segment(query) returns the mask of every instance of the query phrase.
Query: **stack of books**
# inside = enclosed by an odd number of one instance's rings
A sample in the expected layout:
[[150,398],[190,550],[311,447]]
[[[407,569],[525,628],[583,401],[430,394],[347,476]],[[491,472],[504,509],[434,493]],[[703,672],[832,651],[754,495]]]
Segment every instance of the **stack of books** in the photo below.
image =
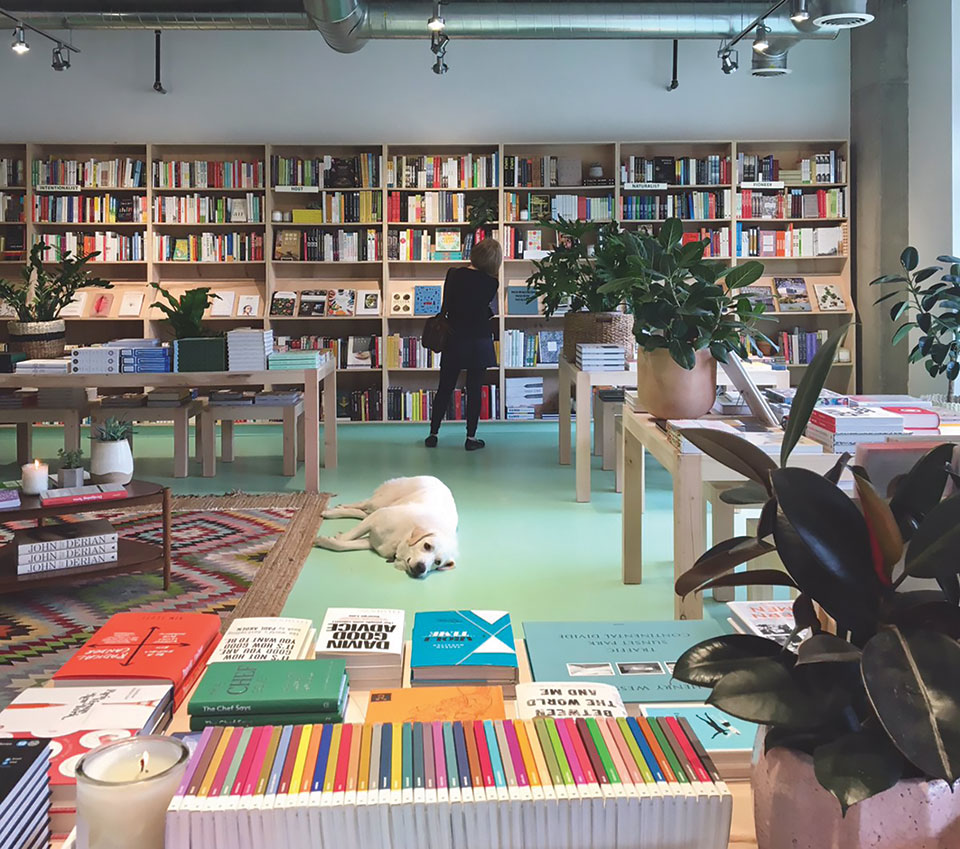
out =
[[314,656],[317,633],[311,620],[285,617],[247,617],[234,619],[225,633],[216,649],[210,657],[207,663],[230,662],[251,662],[281,660],[309,659]]
[[[726,849],[731,831],[732,797],[709,754],[684,718],[592,718],[582,719],[453,721],[206,729],[167,812],[167,845],[183,849],[221,849],[264,845],[262,835],[286,835],[287,846],[316,845],[311,835],[323,834],[323,846],[454,846],[466,849],[557,847],[668,846]],[[250,751],[254,753],[240,780],[232,779]],[[231,827],[213,828],[213,824],[228,821]],[[236,808],[241,815],[220,814]]]
[[518,667],[513,633],[509,613],[502,611],[476,610],[420,612],[415,614],[411,644],[410,666],[412,686],[447,684],[501,685],[507,698],[513,696],[518,678]]
[[46,409],[70,409],[83,407],[87,400],[86,389],[71,387],[43,387],[37,390],[37,406]]
[[235,406],[252,405],[254,402],[254,393],[246,393],[241,390],[232,390],[224,389],[222,390],[211,390],[208,395],[208,403],[212,406]]
[[665,430],[668,440],[682,454],[703,453],[681,434],[684,429],[703,428],[734,435],[742,435],[738,429],[728,422],[705,419],[680,419],[676,420],[667,420],[665,424]]
[[227,354],[228,370],[233,371],[264,371],[267,367],[267,359],[273,350],[274,340],[272,330],[261,330],[250,328],[242,328],[227,331]]
[[36,392],[31,390],[5,390],[0,393],[0,409],[20,409],[27,407],[36,406]]
[[506,377],[505,382],[506,416],[508,421],[533,420],[538,407],[542,407],[544,400],[544,386],[542,377]]
[[42,491],[39,496],[42,505],[46,507],[119,500],[129,497],[129,493],[123,484],[94,484],[71,488],[61,487]]
[[[167,373],[172,371],[172,364],[171,349],[167,346],[130,346],[121,347],[121,370],[125,373]],[[132,340],[124,340],[128,342]]]
[[17,362],[15,366],[16,373],[43,374],[67,374],[69,371],[69,361],[66,359],[30,359]]
[[805,432],[807,436],[825,446],[828,451],[835,453],[849,452],[855,453],[857,444],[884,442],[888,436],[904,433],[904,417],[896,413],[879,407],[868,407],[830,406],[816,408],[812,411]]
[[320,629],[316,649],[317,657],[343,658],[352,686],[363,689],[401,687],[403,666],[404,612],[400,609],[328,608]]
[[341,723],[345,714],[349,692],[349,683],[343,659],[325,659],[219,662],[209,664],[188,705],[191,732],[210,726],[253,726],[322,723]]
[[147,396],[147,407],[175,408],[186,404],[197,397],[197,389],[173,387],[175,388],[156,388],[151,390]]
[[49,770],[51,754],[50,739],[38,738],[31,740],[0,740],[0,845],[28,849],[39,849],[50,845],[50,789]]
[[727,603],[731,616],[728,621],[740,633],[751,634],[773,640],[795,651],[801,642],[811,636],[810,629],[805,629],[794,636],[795,620],[792,601],[732,601]]
[[104,396],[101,401],[101,409],[107,409],[116,408],[133,409],[145,406],[147,398],[146,394],[141,392],[134,393],[124,393],[116,395]]
[[7,487],[0,487],[0,511],[14,509],[21,507],[20,493],[19,488],[15,487],[5,488]]
[[17,575],[29,575],[117,561],[118,533],[104,518],[79,522],[43,526],[16,531],[13,540],[17,554]]
[[74,348],[71,352],[70,372],[80,374],[114,374],[120,372],[121,353],[118,348],[106,347],[92,347]]
[[626,369],[626,354],[623,347],[611,344],[589,343],[578,343],[576,353],[576,366],[583,371],[622,371]]
[[302,392],[293,390],[285,391],[279,390],[257,392],[254,398],[254,405],[271,406],[294,406],[302,401]]
[[293,350],[289,351],[272,351],[268,358],[268,369],[292,370],[315,369],[320,368],[326,357],[325,352],[317,351]]

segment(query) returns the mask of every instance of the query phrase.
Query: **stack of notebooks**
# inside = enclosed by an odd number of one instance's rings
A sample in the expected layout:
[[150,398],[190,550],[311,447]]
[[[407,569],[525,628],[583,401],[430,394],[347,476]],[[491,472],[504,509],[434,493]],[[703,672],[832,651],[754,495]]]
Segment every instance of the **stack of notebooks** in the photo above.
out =
[[506,377],[505,382],[506,416],[508,420],[534,420],[537,409],[542,407],[544,402],[544,385],[542,377]]
[[401,687],[403,667],[404,610],[398,609],[328,608],[318,635],[316,656],[344,659],[351,684],[354,688],[367,689]]
[[849,452],[855,453],[857,444],[884,442],[889,435],[904,433],[904,419],[901,415],[879,407],[828,406],[815,408],[811,413],[805,432],[807,436],[820,443],[829,451],[835,453]]
[[46,409],[70,409],[83,407],[87,401],[86,389],[71,387],[44,387],[37,390],[37,406]]
[[240,406],[251,405],[255,402],[253,393],[246,393],[240,390],[221,389],[223,390],[211,390],[208,395],[208,401],[211,406]]
[[412,636],[410,662],[412,686],[443,684],[501,685],[507,698],[513,696],[518,678],[518,666],[510,615],[504,611],[472,610],[420,612],[415,614]]
[[237,846],[283,845],[295,849],[317,846],[412,846],[528,849],[636,847],[647,849],[727,849],[733,798],[699,740],[684,719],[616,718],[454,721],[206,729],[167,812],[167,849],[233,849]]
[[233,371],[261,371],[266,370],[268,357],[272,353],[274,341],[272,330],[261,330],[250,328],[242,328],[227,331],[227,354],[228,370]]
[[161,344],[159,339],[146,339],[128,338],[110,341],[107,346],[118,349],[121,357],[121,371],[127,373],[166,373],[172,370],[171,349]]
[[230,662],[250,662],[307,659],[313,658],[317,635],[312,620],[283,617],[246,617],[233,620],[207,663]]
[[268,368],[272,370],[291,370],[318,369],[324,361],[326,355],[320,351],[293,350],[295,351],[275,351],[270,354],[268,360]]
[[50,790],[49,771],[51,748],[49,739],[39,738],[30,740],[0,740],[0,846],[22,849],[46,849],[50,842]]
[[16,373],[43,374],[67,374],[69,371],[69,361],[66,359],[32,359],[18,361],[15,366]]
[[191,731],[201,730],[207,726],[254,726],[342,722],[347,705],[349,686],[344,662],[339,659],[307,659],[262,661],[216,662],[209,665],[188,704]]
[[291,390],[289,391],[277,390],[257,392],[254,398],[254,404],[264,406],[294,406],[302,401],[302,392]]
[[107,396],[103,397],[101,401],[101,409],[112,409],[116,408],[131,409],[142,407],[146,404],[147,397],[145,393],[133,392]]
[[612,344],[590,343],[578,343],[576,351],[576,366],[583,371],[622,371],[626,369],[626,356],[624,347]]
[[182,406],[197,397],[197,390],[188,388],[156,388],[151,390],[147,396],[147,407],[174,408]]
[[36,405],[36,392],[31,390],[5,390],[0,392],[0,409],[20,409]]
[[74,348],[71,352],[70,372],[78,374],[111,374],[120,373],[121,354],[118,348],[106,347],[92,347]]
[[23,576],[112,562],[117,560],[118,534],[109,522],[103,519],[96,519],[79,522],[42,526],[15,531],[13,541],[17,554],[17,574]]

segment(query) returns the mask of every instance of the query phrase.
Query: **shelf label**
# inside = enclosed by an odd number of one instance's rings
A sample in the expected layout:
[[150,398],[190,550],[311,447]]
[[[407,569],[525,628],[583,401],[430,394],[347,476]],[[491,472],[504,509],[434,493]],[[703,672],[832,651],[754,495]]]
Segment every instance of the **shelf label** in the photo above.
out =
[[294,193],[319,193],[320,190],[318,186],[295,186],[279,185],[274,187],[275,192]]
[[623,184],[622,188],[629,190],[644,190],[663,191],[668,189],[668,184],[663,182],[628,182]]
[[75,184],[71,185],[63,184],[42,184],[34,186],[35,191],[49,191],[72,192],[79,192],[81,188],[80,186]]
[[740,188],[745,189],[782,189],[786,187],[784,181],[753,181],[751,182],[741,182]]

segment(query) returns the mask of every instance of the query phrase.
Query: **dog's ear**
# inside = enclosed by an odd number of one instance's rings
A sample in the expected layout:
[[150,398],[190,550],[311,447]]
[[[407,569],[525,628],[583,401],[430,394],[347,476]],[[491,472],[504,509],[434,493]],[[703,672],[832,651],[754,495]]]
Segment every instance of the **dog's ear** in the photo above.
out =
[[437,567],[436,571],[445,571],[450,570],[455,568],[455,561],[451,560]]
[[410,534],[407,540],[407,545],[411,547],[424,538],[431,535],[430,531],[418,526],[414,526],[411,530]]

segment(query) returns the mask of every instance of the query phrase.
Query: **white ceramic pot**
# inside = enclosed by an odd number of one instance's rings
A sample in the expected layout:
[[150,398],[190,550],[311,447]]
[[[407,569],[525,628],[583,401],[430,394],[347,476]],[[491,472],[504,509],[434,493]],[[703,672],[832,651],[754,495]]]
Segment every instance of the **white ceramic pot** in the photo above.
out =
[[132,480],[134,468],[132,452],[128,439],[113,441],[92,441],[90,472],[92,483],[112,483],[127,484]]
[[915,849],[957,849],[960,845],[960,802],[945,781],[905,780],[886,791],[856,804],[843,817],[837,799],[820,785],[815,776],[811,756],[782,748],[776,748],[760,758],[754,766],[752,781],[758,849]]

